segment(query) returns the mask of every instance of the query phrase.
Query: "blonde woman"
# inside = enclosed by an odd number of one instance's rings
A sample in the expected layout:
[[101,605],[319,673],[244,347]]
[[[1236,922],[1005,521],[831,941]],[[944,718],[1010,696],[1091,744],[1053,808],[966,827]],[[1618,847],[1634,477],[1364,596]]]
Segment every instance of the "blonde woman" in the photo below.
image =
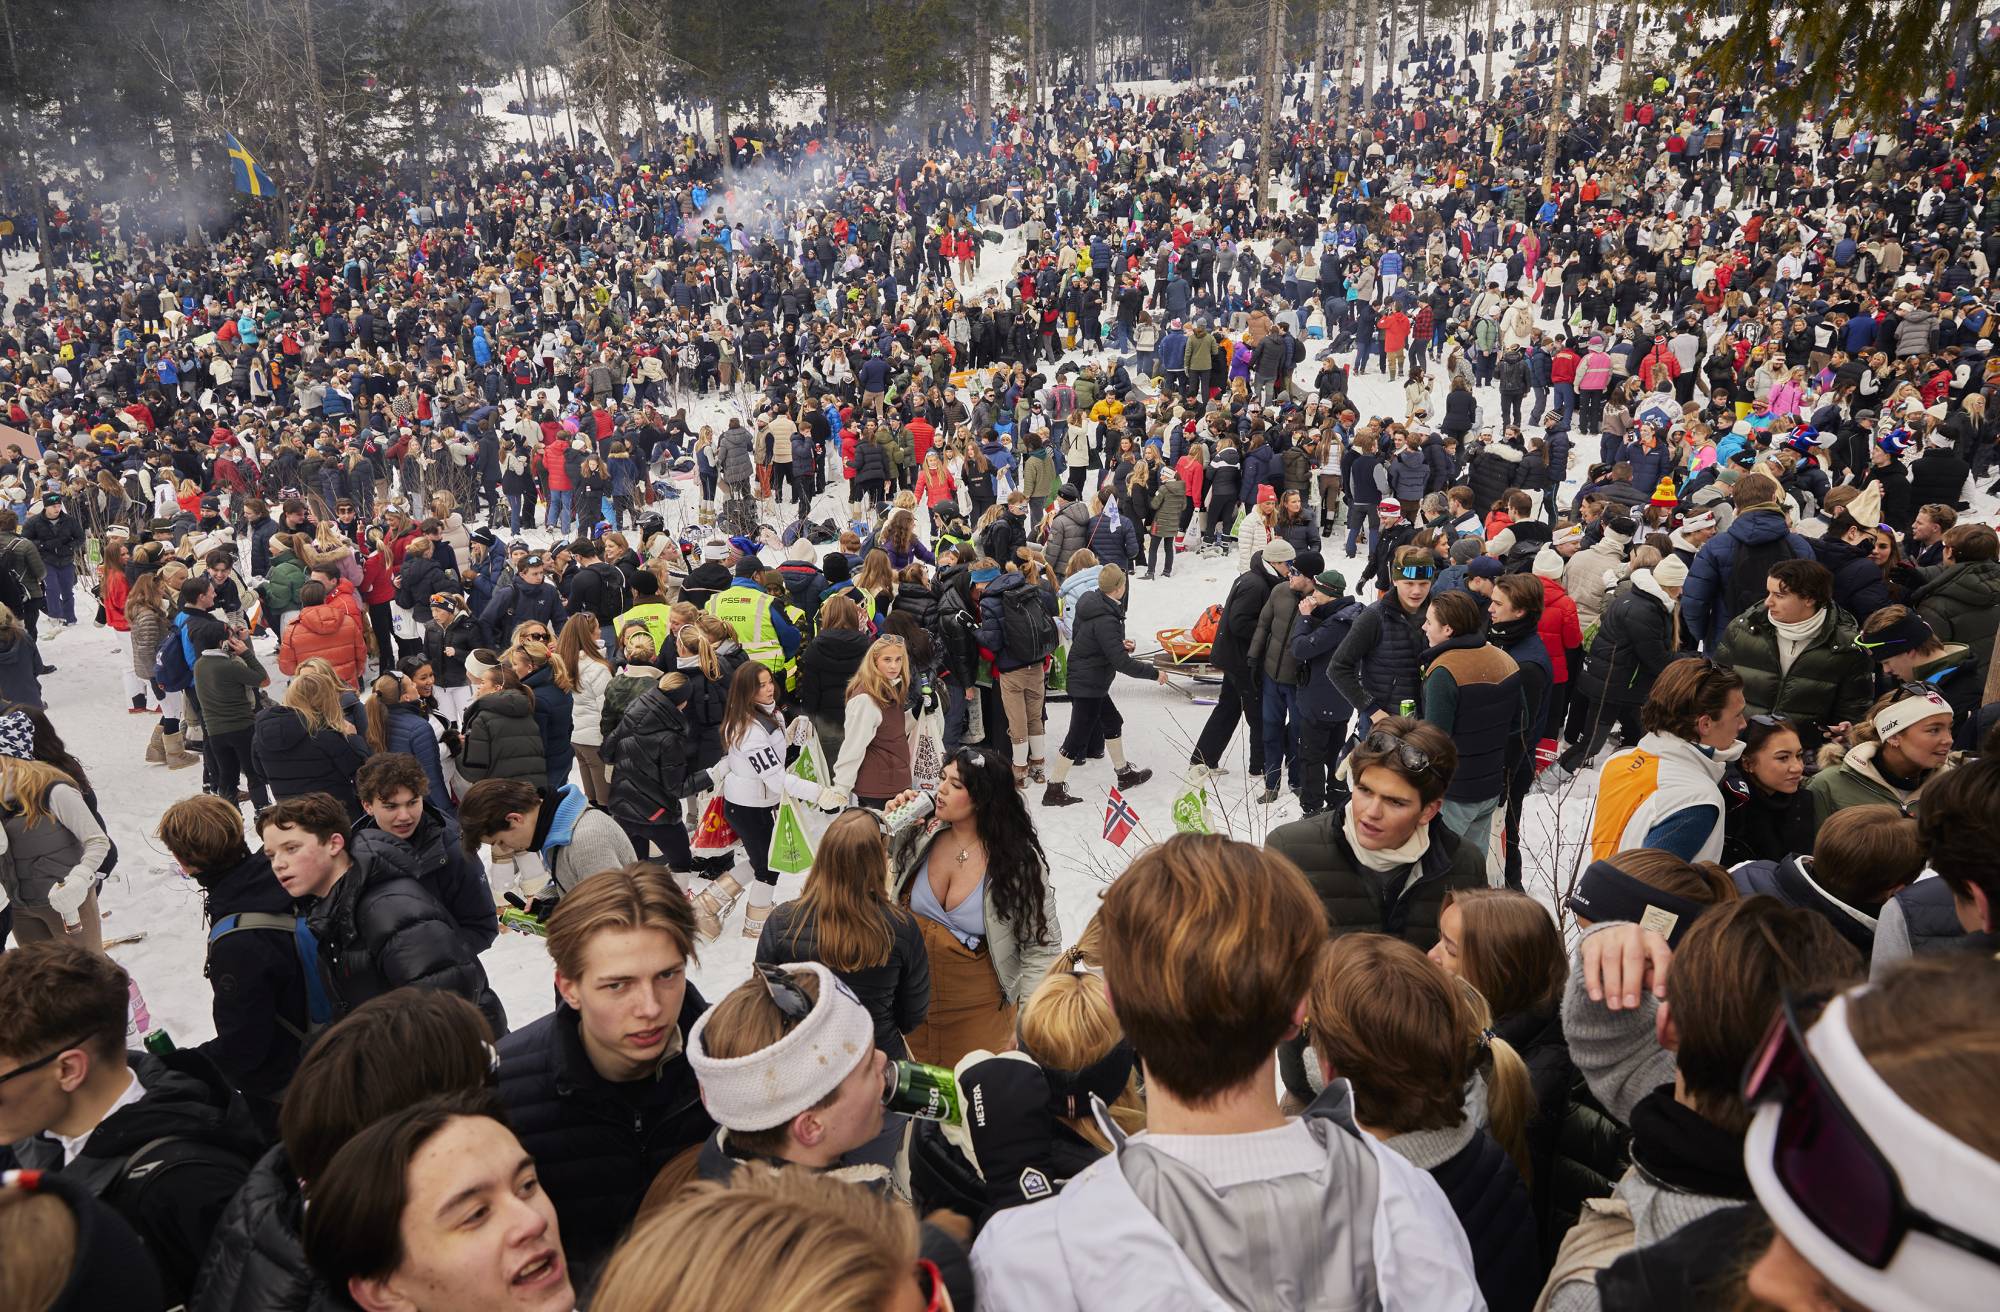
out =
[[354,775],[369,754],[369,746],[347,713],[346,699],[352,695],[340,681],[331,664],[321,657],[303,662],[285,690],[282,704],[260,711],[252,727],[252,758],[277,801],[317,791],[327,792],[341,800],[356,819],[361,813],[353,782]]
[[848,684],[840,752],[833,769],[833,781],[820,793],[819,806],[829,810],[852,804],[878,809],[912,786],[914,720],[907,711],[909,685],[908,654],[904,639],[891,634],[875,639]]
[[110,851],[110,842],[87,805],[76,781],[62,770],[34,758],[35,727],[27,713],[17,710],[0,717],[0,827],[4,827],[8,851],[0,860],[0,884],[15,912],[14,935],[21,944],[68,937],[93,951],[102,951],[102,933],[95,886],[98,871]]
[[448,489],[433,492],[429,500],[432,515],[438,527],[438,537],[450,545],[456,560],[462,568],[470,559],[471,535],[462,515],[458,512],[454,495]]
[[864,557],[860,569],[853,577],[854,589],[867,599],[868,618],[872,623],[880,620],[887,612],[897,586],[896,572],[888,552],[878,547],[869,550]]
[[604,697],[614,674],[600,647],[601,625],[592,613],[574,615],[564,624],[555,647],[556,658],[573,675],[572,746],[581,769],[585,793],[592,805],[606,806],[609,796],[609,787],[600,750],[603,740]]

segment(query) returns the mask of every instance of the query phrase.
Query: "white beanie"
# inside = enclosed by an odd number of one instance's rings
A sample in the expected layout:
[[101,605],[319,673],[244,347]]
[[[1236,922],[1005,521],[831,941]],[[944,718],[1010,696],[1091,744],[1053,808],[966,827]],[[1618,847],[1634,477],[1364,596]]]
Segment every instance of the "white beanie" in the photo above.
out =
[[1545,545],[1537,553],[1532,564],[1532,573],[1540,578],[1560,582],[1564,576],[1566,562],[1553,546]]
[[746,1133],[782,1127],[826,1098],[875,1048],[875,1028],[869,1012],[825,965],[814,962],[786,964],[782,969],[793,974],[808,973],[818,976],[819,996],[811,1013],[771,1045],[738,1058],[722,1059],[708,1055],[705,1044],[707,1026],[721,1008],[712,1006],[695,1024],[687,1040],[687,1057],[697,1076],[708,1113],[723,1128]]
[[1689,572],[1687,564],[1675,553],[1664,558],[1652,569],[1653,578],[1663,587],[1682,587],[1685,583]]

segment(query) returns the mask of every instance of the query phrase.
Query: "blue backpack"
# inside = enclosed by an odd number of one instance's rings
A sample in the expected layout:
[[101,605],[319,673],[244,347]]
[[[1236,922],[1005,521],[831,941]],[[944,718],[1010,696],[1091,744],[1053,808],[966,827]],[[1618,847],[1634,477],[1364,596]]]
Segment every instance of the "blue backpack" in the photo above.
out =
[[227,915],[213,923],[208,939],[209,945],[232,933],[255,930],[285,933],[291,937],[299,957],[307,995],[307,1025],[303,1033],[281,1016],[277,1022],[304,1043],[334,1020],[334,1006],[322,971],[318,942],[305,917],[277,913],[247,912]]
[[163,691],[168,693],[184,691],[192,685],[194,656],[189,650],[190,643],[186,626],[186,615],[182,613],[175,616],[171,623],[174,636],[172,640],[162,641],[157,652],[153,679]]

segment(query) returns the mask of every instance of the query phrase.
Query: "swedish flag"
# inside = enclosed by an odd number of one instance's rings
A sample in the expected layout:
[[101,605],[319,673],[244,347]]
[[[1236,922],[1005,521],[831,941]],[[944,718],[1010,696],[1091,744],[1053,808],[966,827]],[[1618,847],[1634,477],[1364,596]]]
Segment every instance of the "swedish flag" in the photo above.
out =
[[231,134],[225,133],[227,153],[232,165],[235,189],[254,197],[262,197],[276,191],[275,185],[246,148]]

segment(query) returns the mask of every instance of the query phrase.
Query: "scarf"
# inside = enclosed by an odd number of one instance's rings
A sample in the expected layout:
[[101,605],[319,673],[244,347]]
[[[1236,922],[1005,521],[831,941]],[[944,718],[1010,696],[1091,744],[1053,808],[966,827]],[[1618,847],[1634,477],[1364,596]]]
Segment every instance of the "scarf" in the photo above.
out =
[[1771,621],[1777,636],[1777,646],[1781,674],[1788,674],[1799,653],[1817,636],[1827,621],[1828,611],[1821,608],[1809,620],[1793,622],[1777,621],[1774,616]]
[[[1362,846],[1350,810],[1342,810],[1342,831],[1356,860],[1369,869],[1381,873],[1415,865],[1427,852],[1431,842],[1427,825],[1420,825],[1410,839],[1399,848],[1376,850],[1367,849]],[[1342,779],[1347,780],[1344,762]]]

